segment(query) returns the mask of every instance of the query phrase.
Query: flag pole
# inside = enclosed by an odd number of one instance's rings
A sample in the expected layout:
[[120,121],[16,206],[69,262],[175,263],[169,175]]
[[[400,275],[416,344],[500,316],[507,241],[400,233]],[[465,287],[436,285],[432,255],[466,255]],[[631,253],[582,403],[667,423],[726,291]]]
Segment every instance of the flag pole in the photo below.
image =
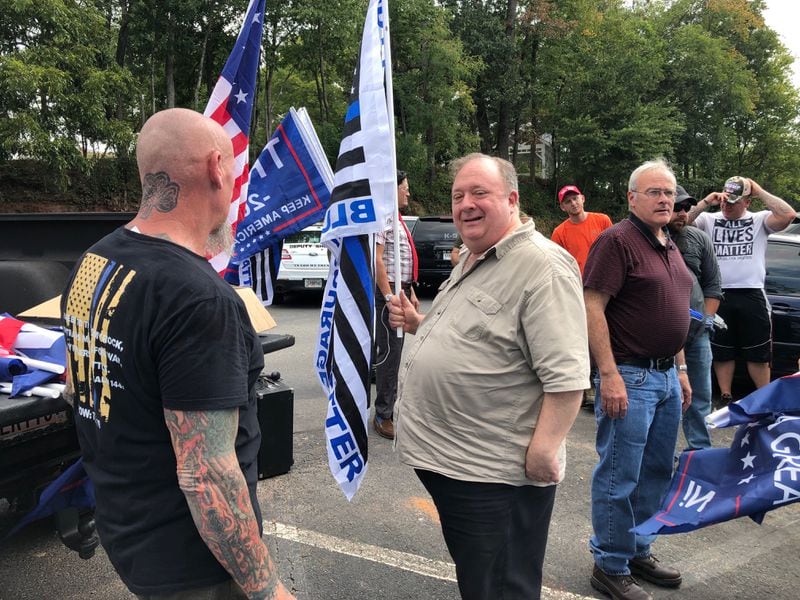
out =
[[[397,166],[396,158],[395,124],[394,113],[391,42],[388,0],[382,0],[386,8],[385,13],[385,20],[386,24],[385,31],[384,53],[385,65],[385,79],[387,110],[391,143],[390,153],[392,166],[396,181]],[[401,272],[399,244],[399,214],[397,184],[392,189],[393,210],[394,214],[392,231],[395,254],[394,269],[395,295],[399,295],[402,288],[401,281]],[[403,336],[402,327],[397,327],[395,335],[399,338]]]

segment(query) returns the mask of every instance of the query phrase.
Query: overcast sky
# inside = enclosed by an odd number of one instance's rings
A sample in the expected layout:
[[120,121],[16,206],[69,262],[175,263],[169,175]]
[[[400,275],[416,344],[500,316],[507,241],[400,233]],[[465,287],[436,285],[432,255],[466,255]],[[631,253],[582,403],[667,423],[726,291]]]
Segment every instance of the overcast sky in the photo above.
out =
[[789,50],[795,58],[793,82],[796,88],[800,89],[800,36],[796,27],[800,24],[800,2],[796,0],[766,0],[767,9],[764,14],[767,25],[776,31],[780,36],[782,42]]

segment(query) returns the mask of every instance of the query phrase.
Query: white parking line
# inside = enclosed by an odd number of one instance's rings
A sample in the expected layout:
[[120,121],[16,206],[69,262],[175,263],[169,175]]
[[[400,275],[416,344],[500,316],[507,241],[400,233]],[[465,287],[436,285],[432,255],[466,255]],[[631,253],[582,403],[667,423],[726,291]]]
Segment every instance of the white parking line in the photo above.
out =
[[[412,572],[428,577],[455,582],[455,569],[452,563],[435,560],[413,554],[352,541],[298,528],[290,525],[275,522],[263,521],[264,534],[274,537],[315,547],[320,549],[363,559]],[[542,587],[542,597],[546,600],[594,600],[593,598],[568,592]]]

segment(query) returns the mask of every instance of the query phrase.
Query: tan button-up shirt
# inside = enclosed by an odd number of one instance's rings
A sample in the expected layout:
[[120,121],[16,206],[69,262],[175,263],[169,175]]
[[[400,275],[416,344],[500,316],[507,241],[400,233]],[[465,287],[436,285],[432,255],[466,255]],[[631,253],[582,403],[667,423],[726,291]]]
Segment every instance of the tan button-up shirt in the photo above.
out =
[[[419,329],[401,371],[399,398],[396,408],[396,446],[401,461],[413,467],[428,470],[459,480],[506,483],[513,485],[546,485],[525,478],[525,455],[541,409],[544,392],[561,392],[585,389],[589,379],[589,351],[581,280],[575,260],[564,250],[537,232],[532,221],[523,225],[477,259],[473,267],[464,274],[469,253],[464,256],[440,290]],[[560,480],[564,475],[565,451],[563,443],[559,450]]]

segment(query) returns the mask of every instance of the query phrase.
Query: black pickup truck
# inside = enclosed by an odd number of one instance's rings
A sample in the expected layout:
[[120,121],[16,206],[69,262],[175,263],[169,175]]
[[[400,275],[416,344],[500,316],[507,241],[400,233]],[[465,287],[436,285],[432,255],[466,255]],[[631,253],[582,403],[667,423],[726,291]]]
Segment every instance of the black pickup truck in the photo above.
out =
[[[66,213],[62,214],[0,214],[0,311],[16,316],[21,312],[57,296],[62,292],[72,268],[83,252],[95,242],[132,219],[134,213]],[[34,507],[43,489],[78,458],[79,450],[71,407],[61,398],[26,397],[10,398],[0,392],[0,541],[16,519]],[[259,399],[259,418],[265,433],[259,458],[259,476],[263,478],[287,472],[292,462],[293,391],[282,382],[278,373],[261,377],[257,391]],[[56,514],[55,523],[63,542],[85,558],[91,557],[97,544],[91,511],[71,509]],[[267,353],[294,345],[293,335],[261,334],[262,348]],[[59,326],[58,319],[35,320],[22,318],[43,326]]]

